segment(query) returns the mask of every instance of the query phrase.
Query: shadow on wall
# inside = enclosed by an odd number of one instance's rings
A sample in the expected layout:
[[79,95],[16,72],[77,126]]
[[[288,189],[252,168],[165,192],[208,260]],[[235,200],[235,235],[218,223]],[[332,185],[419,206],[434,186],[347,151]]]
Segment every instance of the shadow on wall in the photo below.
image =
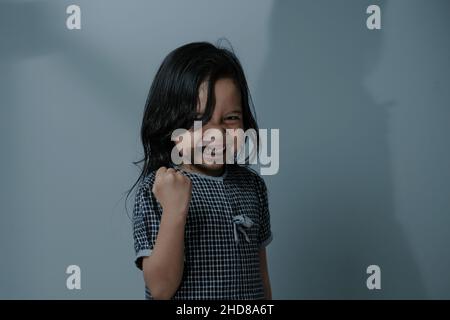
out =
[[425,1],[421,0],[400,0],[389,2],[388,10],[384,17],[384,32],[381,57],[367,80],[367,88],[378,102],[392,101],[395,105],[389,117],[391,154],[394,177],[396,215],[407,233],[426,285],[428,297],[434,299],[450,299],[450,284],[448,273],[450,266],[450,235],[449,231],[450,221],[449,209],[450,205],[450,151],[448,140],[450,133],[450,93],[448,89],[450,85],[450,22],[448,14],[450,10],[450,2],[446,0]]
[[[31,2],[7,0],[0,4],[0,13],[1,59],[0,63],[9,65],[27,59],[50,54],[60,53],[67,65],[71,68],[72,76],[80,76],[87,86],[93,87],[111,101],[121,100],[125,104],[130,102],[122,97],[132,97],[139,96],[140,92],[129,83],[131,79],[127,79],[125,75],[119,71],[120,67],[119,61],[112,60],[107,52],[98,52],[98,48],[93,47],[88,32],[72,32],[67,30],[65,25],[67,16],[66,11],[67,3],[58,3],[48,0],[42,0],[38,2]],[[98,12],[90,13],[95,9],[89,10],[92,5],[87,1],[80,0],[76,3],[86,9],[86,15],[92,14],[98,14]],[[109,79],[116,79],[113,84]],[[127,110],[123,110],[124,115],[125,117]],[[86,21],[91,22],[88,17]],[[92,27],[88,24],[86,28]]]
[[[269,51],[255,97],[261,127],[280,128],[280,170],[277,176],[268,177],[273,227],[276,240],[270,251],[271,274],[274,298],[300,299],[307,298],[362,298],[427,298],[422,279],[407,239],[394,213],[392,176],[388,140],[388,121],[390,105],[376,104],[364,87],[363,80],[379,58],[382,32],[368,30],[365,25],[367,8],[372,2],[359,0],[342,2],[341,1],[275,1],[269,33]],[[373,263],[381,267],[381,290],[368,290],[366,286],[366,268]]]
[[[95,297],[95,292],[105,292],[103,297],[113,296],[113,290],[92,289],[104,279],[118,278],[120,267],[103,272],[103,263],[118,252],[131,252],[129,243],[123,242],[119,248],[111,246],[112,231],[104,227],[107,237],[98,237],[99,226],[105,225],[105,216],[110,222],[111,198],[117,196],[117,187],[119,179],[124,188],[129,186],[129,172],[120,167],[126,161],[131,162],[125,155],[134,152],[134,146],[118,151],[117,147],[134,140],[134,132],[122,130],[124,126],[134,129],[134,116],[141,107],[142,92],[138,89],[129,73],[122,72],[121,59],[92,45],[91,33],[67,31],[65,24],[67,3],[47,0],[35,1],[6,0],[0,3],[0,144],[2,148],[0,171],[3,182],[0,198],[2,215],[0,219],[0,250],[8,258],[1,262],[0,298],[37,298],[74,297],[64,286],[66,275],[62,271],[74,260],[81,265],[89,266],[91,274],[102,275],[91,282],[91,290],[80,291],[77,298]],[[89,16],[93,2],[76,1]],[[31,273],[24,259],[36,262]],[[101,253],[93,259],[89,256],[97,247]],[[33,250],[29,250],[29,240],[33,241]],[[105,159],[114,159],[115,163],[106,163]],[[123,262],[123,266],[132,265],[128,260]],[[86,19],[87,23],[95,23],[95,19]],[[77,230],[83,230],[82,237]],[[119,173],[111,175],[113,170]]]

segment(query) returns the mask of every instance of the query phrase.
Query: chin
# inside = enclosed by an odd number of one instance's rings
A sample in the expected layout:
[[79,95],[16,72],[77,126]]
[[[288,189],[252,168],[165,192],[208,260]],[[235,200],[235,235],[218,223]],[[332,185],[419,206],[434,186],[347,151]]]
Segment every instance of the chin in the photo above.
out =
[[205,170],[212,171],[220,171],[224,168],[225,164],[216,164],[218,163],[210,164],[206,164],[204,163],[199,166]]

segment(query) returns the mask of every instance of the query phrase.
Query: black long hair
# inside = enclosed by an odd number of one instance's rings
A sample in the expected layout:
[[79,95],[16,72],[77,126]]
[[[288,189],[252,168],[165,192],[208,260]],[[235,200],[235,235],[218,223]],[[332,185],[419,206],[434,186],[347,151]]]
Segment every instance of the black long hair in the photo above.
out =
[[[134,164],[142,164],[141,172],[138,179],[129,191],[128,196],[133,189],[146,175],[162,166],[171,166],[171,152],[174,146],[171,136],[174,130],[180,128],[191,129],[195,120],[201,120],[204,125],[209,121],[214,111],[215,99],[214,92],[215,82],[222,78],[232,78],[241,95],[242,113],[244,130],[255,129],[258,136],[258,127],[255,119],[253,104],[243,69],[238,59],[232,50],[220,47],[207,42],[194,42],[182,46],[172,51],[163,61],[156,74],[149,91],[145,106],[141,129],[141,138],[144,154],[144,158]],[[200,85],[207,80],[208,85],[207,99],[205,111],[201,119],[196,119]]]

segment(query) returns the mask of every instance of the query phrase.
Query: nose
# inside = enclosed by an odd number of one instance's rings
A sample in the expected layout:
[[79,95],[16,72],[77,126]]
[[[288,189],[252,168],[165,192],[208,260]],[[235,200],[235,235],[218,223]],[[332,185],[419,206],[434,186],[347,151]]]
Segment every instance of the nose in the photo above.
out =
[[215,129],[220,130],[223,135],[226,131],[225,125],[222,122],[222,121],[211,118],[209,122],[203,126],[203,130],[205,131],[209,129]]
[[[219,144],[223,145],[225,142],[225,136],[226,130],[225,126],[220,123],[213,121],[211,121],[203,127],[203,136],[204,140],[206,140],[210,141],[215,144]],[[214,137],[214,140],[212,141],[211,137]],[[217,136],[219,135],[219,132],[221,136]]]

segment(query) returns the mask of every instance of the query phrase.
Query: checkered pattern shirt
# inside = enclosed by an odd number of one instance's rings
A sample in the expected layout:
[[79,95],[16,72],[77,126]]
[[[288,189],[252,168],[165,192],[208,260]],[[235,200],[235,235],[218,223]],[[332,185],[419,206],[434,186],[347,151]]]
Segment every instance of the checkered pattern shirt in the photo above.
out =
[[[172,299],[264,299],[264,291],[259,262],[259,250],[269,244],[272,238],[266,186],[263,179],[250,169],[236,165],[227,165],[223,176],[216,177],[190,172],[183,172],[192,180],[192,195],[185,227],[185,263],[181,284]],[[152,172],[139,184],[134,208],[133,221],[134,244],[136,256],[135,265],[142,270],[142,258],[151,255],[157,236],[162,213],[162,209],[151,191],[156,172]],[[151,293],[146,286],[145,290],[147,299],[152,299]],[[251,223],[238,223],[244,221]]]

